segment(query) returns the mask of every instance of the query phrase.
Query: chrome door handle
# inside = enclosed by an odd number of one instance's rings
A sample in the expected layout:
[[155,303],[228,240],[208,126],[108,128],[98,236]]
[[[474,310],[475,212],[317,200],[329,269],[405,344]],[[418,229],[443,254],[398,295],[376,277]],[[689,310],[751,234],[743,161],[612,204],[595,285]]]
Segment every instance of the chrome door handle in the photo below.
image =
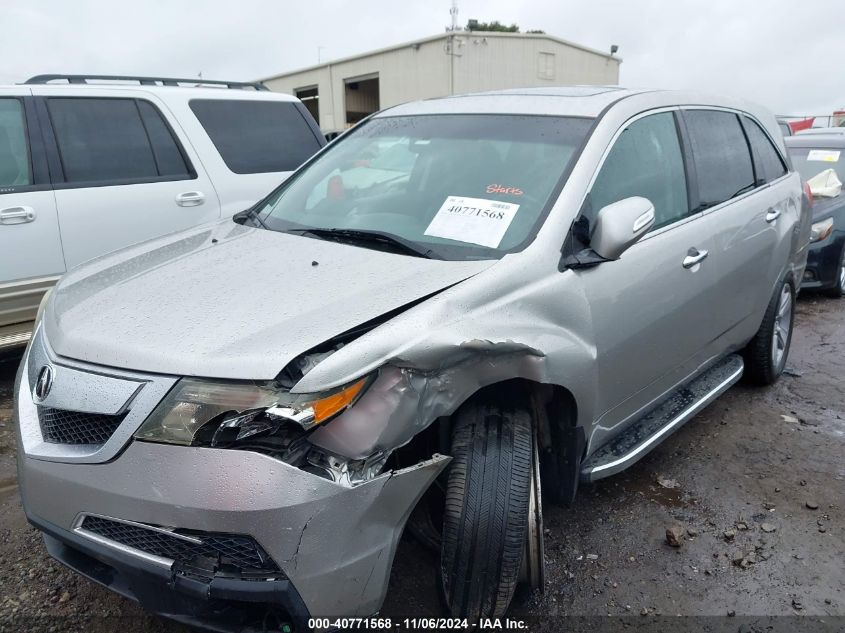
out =
[[773,222],[779,218],[781,214],[781,211],[777,209],[770,209],[767,213],[765,217],[766,222],[770,223]]
[[33,208],[25,206],[21,206],[17,207],[12,207],[0,210],[0,224],[4,224],[9,225],[27,223],[34,221],[36,217],[36,214]]
[[199,191],[189,191],[177,195],[175,199],[177,204],[180,206],[187,207],[199,206],[203,204],[205,200],[205,197],[203,193]]
[[687,269],[691,268],[703,261],[708,255],[708,251],[691,248],[682,263],[683,267]]

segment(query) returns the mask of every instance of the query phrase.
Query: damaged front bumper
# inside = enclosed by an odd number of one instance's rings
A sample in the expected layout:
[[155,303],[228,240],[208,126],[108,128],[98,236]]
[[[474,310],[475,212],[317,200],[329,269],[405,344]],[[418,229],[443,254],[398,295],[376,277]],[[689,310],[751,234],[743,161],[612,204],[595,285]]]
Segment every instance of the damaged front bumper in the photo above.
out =
[[[31,438],[40,431],[36,407],[28,390],[25,365],[17,380],[15,416],[19,437],[18,467],[22,501],[29,520],[46,533],[48,546],[56,557],[98,581],[109,584],[79,563],[73,552],[112,567],[126,587],[112,587],[134,597],[153,610],[174,617],[169,599],[161,602],[168,592],[182,593],[189,586],[191,595],[213,600],[225,588],[234,597],[249,584],[260,586],[293,616],[298,613],[318,617],[372,615],[383,603],[395,550],[406,521],[419,498],[450,460],[441,454],[411,467],[382,474],[355,486],[341,485],[262,454],[239,450],[190,447],[132,441],[112,461],[96,463],[70,463],[27,453],[21,435]],[[154,575],[151,592],[148,574],[131,574],[131,569],[146,570],[151,560],[124,543],[92,538],[79,530],[81,517],[88,515],[113,518],[159,529],[252,537],[280,570],[259,582],[253,579],[215,577],[199,579],[181,571],[176,563]],[[244,596],[228,599],[256,602],[254,586]],[[281,582],[284,589],[270,589],[272,583]]]

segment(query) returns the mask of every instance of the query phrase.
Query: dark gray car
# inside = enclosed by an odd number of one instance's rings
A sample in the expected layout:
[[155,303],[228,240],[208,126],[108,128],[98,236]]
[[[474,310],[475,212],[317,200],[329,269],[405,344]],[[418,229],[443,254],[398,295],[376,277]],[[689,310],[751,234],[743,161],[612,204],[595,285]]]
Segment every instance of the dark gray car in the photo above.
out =
[[[806,270],[801,284],[802,288],[821,290],[836,298],[845,296],[845,196],[840,194],[832,197],[815,197],[813,204],[811,240]],[[797,135],[788,139],[786,145],[796,169],[806,182],[824,172],[832,168],[840,181],[845,183],[845,134],[833,132],[829,134]]]

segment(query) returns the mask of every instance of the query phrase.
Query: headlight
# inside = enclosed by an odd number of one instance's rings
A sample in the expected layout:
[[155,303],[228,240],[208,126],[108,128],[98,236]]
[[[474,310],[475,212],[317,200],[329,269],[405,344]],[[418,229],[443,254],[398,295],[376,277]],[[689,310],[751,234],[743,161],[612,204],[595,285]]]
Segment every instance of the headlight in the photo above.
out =
[[233,382],[217,382],[205,379],[183,378],[160,403],[134,436],[138,439],[173,444],[218,446],[272,430],[280,424],[297,423],[304,431],[327,421],[354,404],[371,381],[368,376],[346,386],[321,394],[292,394],[269,383]]
[[813,224],[811,228],[811,234],[810,241],[813,242],[821,241],[827,238],[832,232],[834,224],[833,218],[829,218],[827,219]]

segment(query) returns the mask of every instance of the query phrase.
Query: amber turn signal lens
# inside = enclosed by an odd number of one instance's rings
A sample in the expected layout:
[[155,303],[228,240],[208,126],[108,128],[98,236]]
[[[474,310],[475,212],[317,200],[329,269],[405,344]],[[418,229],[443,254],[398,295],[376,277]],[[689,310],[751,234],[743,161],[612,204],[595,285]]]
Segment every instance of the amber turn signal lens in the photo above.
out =
[[314,413],[314,424],[318,424],[330,418],[352,404],[365,385],[367,379],[363,378],[336,393],[316,401],[310,405]]

